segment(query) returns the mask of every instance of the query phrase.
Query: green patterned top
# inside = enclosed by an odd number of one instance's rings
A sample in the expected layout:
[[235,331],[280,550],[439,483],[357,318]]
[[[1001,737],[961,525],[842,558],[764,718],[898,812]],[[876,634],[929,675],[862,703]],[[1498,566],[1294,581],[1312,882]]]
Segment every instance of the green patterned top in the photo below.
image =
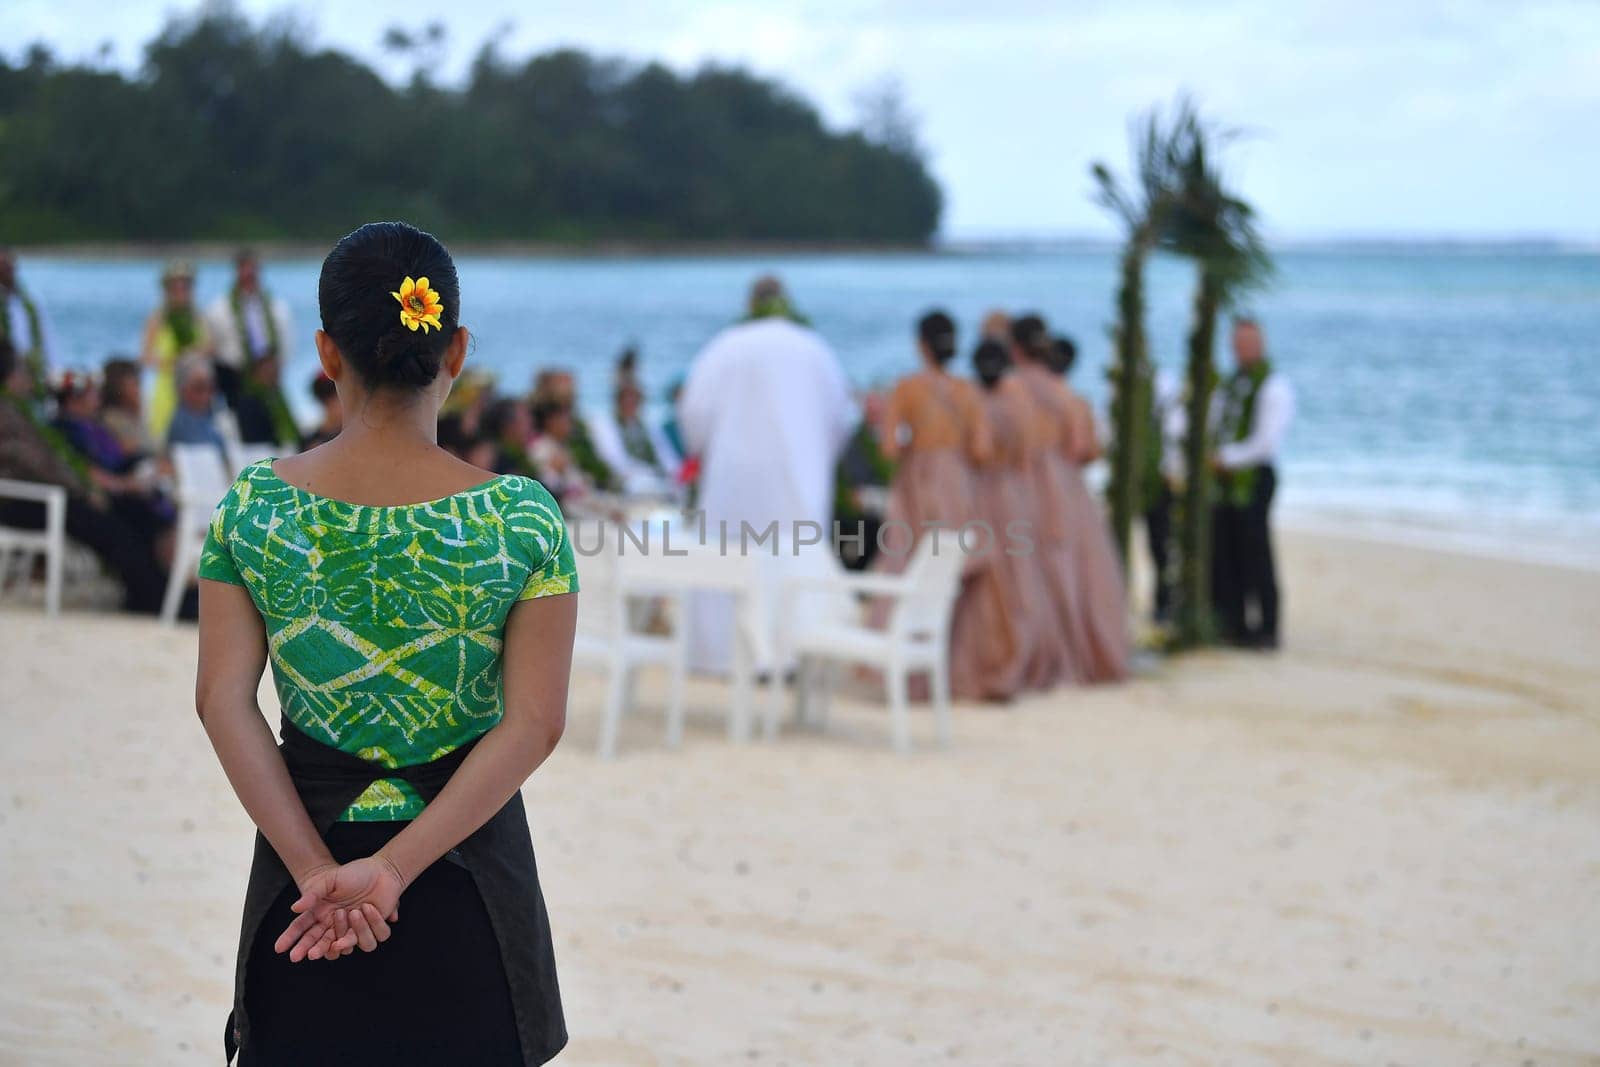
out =
[[[199,577],[244,586],[264,619],[274,680],[283,713],[295,726],[328,745],[395,768],[431,761],[486,733],[502,716],[501,643],[507,615],[516,601],[577,591],[573,552],[558,505],[536,480],[506,475],[437,501],[397,506],[364,506],[318,496],[283,482],[266,460],[245,468],[213,516],[199,569]],[[406,782],[390,779],[373,783],[342,815],[344,821],[408,820],[420,813],[424,803]]]

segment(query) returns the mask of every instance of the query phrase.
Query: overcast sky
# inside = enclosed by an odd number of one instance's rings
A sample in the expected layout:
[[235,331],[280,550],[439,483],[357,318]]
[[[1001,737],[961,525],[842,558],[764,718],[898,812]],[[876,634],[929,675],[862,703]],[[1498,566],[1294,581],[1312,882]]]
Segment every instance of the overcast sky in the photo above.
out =
[[[1088,198],[1087,165],[1097,157],[1124,163],[1128,117],[1187,89],[1218,119],[1254,131],[1232,156],[1238,183],[1276,236],[1544,236],[1600,239],[1600,8],[1596,0],[1295,2],[1291,0],[1125,0],[1046,3],[1027,0],[819,0],[794,4],[683,0],[594,0],[557,4],[485,0],[393,6],[338,0],[312,4],[248,0],[239,5],[254,16],[292,7],[314,29],[315,39],[381,63],[380,32],[412,9],[445,19],[451,41],[443,78],[458,77],[482,40],[497,33],[504,53],[515,56],[566,45],[689,69],[708,59],[737,62],[789,84],[816,103],[835,126],[853,123],[859,90],[887,76],[898,79],[915,114],[934,170],[947,194],[944,230],[950,235],[1109,234],[1112,227]],[[135,68],[143,46],[177,5],[163,0],[4,0],[7,41],[45,40],[66,56],[87,56],[108,39],[121,66]]]

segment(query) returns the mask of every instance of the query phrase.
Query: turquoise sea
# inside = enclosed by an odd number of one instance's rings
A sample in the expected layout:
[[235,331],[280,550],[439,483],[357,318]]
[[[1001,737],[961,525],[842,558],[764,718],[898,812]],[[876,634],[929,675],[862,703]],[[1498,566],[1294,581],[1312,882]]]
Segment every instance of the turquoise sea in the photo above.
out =
[[[1600,560],[1600,252],[1497,247],[1382,246],[1282,249],[1276,283],[1250,300],[1248,309],[1264,323],[1274,359],[1296,384],[1300,410],[1282,466],[1286,520],[1584,561]],[[992,307],[1038,310],[1080,345],[1074,382],[1103,408],[1116,256],[1114,248],[1075,247],[1034,250],[947,250],[934,253],[604,257],[462,256],[463,320],[477,335],[472,361],[496,373],[504,389],[524,390],[536,368],[560,364],[577,370],[586,402],[604,403],[616,353],[629,342],[640,346],[644,380],[659,397],[710,335],[737,316],[748,281],[761,272],[778,272],[859,385],[887,382],[913,365],[911,323],[925,308],[944,306],[956,316],[969,344],[981,313]],[[49,311],[66,363],[86,367],[136,347],[141,323],[157,296],[158,259],[23,256],[22,277]],[[294,308],[295,346],[288,374],[297,406],[308,410],[318,259],[268,260],[266,282]],[[1156,361],[1178,371],[1193,279],[1186,263],[1156,261],[1149,279],[1150,324]],[[200,262],[200,297],[207,302],[229,284],[229,264],[219,259]]]

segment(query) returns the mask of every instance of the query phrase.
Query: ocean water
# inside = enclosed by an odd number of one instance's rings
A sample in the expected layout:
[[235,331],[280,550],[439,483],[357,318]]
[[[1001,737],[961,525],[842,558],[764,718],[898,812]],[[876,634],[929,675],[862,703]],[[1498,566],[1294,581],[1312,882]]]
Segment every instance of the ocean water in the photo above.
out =
[[[1300,410],[1282,461],[1283,509],[1287,519],[1354,531],[1388,532],[1592,563],[1600,555],[1600,253],[1495,248],[1383,247],[1285,249],[1273,286],[1250,298],[1247,309],[1264,323],[1273,359],[1295,384]],[[560,365],[576,371],[586,403],[605,403],[617,352],[630,342],[640,347],[643,379],[658,402],[707,338],[739,315],[746,286],[759,272],[777,272],[860,386],[886,383],[913,366],[912,323],[922,311],[939,305],[956,316],[967,349],[984,310],[1037,310],[1080,345],[1073,381],[1103,410],[1116,259],[1114,248],[1022,251],[620,258],[462,257],[463,320],[477,336],[471,362],[495,372],[504,389],[524,390],[537,368]],[[24,257],[21,274],[51,316],[65,364],[88,367],[115,353],[136,351],[141,323],[157,297],[158,260]],[[266,284],[293,306],[294,346],[287,377],[296,407],[309,412],[317,259],[272,260],[265,268]],[[1148,277],[1149,322],[1154,360],[1176,373],[1181,369],[1193,274],[1182,260],[1156,260]],[[229,284],[230,266],[218,259],[200,263],[200,299],[209,301]],[[1217,358],[1228,363],[1223,332]]]

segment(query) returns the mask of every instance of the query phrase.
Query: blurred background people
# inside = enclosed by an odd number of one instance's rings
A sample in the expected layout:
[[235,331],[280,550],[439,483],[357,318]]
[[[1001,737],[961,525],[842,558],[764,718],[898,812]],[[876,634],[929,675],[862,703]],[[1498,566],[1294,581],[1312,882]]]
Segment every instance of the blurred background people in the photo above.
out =
[[1212,462],[1218,476],[1218,501],[1213,513],[1213,602],[1223,639],[1249,647],[1274,650],[1279,644],[1279,595],[1270,532],[1270,511],[1277,483],[1275,460],[1295,414],[1295,392],[1285,376],[1276,371],[1267,357],[1263,331],[1255,320],[1239,317],[1231,333],[1236,368],[1218,396],[1217,449]]
[[643,415],[644,393],[637,376],[637,351],[631,347],[619,358],[611,410],[596,411],[588,423],[596,453],[615,476],[622,492],[633,494],[667,494],[673,490],[682,462],[680,455],[661,428],[650,423]]
[[[975,386],[947,371],[957,349],[956,325],[947,313],[936,309],[920,317],[915,330],[919,369],[897,381],[885,404],[879,436],[885,457],[895,465],[883,527],[883,544],[872,563],[873,571],[900,573],[926,537],[937,537],[935,552],[961,553],[961,541],[956,531],[977,517],[973,469],[989,462],[992,448],[987,420]],[[949,680],[952,692],[962,699],[1007,699],[1011,692],[990,692],[980,665],[982,634],[978,616],[993,619],[999,605],[978,608],[978,599],[995,599],[991,554],[974,554],[965,561],[963,585],[951,618]],[[872,622],[880,627],[886,624],[892,603],[881,599],[873,605]]]
[[141,361],[153,374],[153,384],[146,405],[151,435],[158,440],[166,440],[170,423],[179,404],[176,370],[180,361],[190,357],[204,357],[208,362],[213,352],[213,345],[203,317],[197,313],[194,302],[195,271],[191,265],[182,261],[171,261],[161,275],[162,301],[146,322],[141,350]]
[[56,415],[52,424],[80,461],[80,471],[94,488],[104,493],[112,510],[150,547],[165,565],[172,557],[171,533],[176,509],[157,487],[157,462],[145,455],[125,449],[116,434],[101,420],[103,403],[100,388],[92,375],[70,371],[61,375],[53,391],[56,401]]
[[[238,250],[234,258],[235,280],[227,292],[217,297],[206,310],[206,326],[215,344],[215,371],[218,390],[229,407],[237,409],[252,368],[260,361],[271,358],[278,367],[285,366],[292,354],[289,349],[292,338],[289,310],[286,302],[266,291],[262,285],[259,257],[252,249]],[[283,437],[246,438],[247,441],[286,443]]]
[[225,456],[224,439],[216,419],[214,379],[209,359],[199,356],[189,356],[179,363],[174,371],[178,404],[168,423],[167,444],[212,444]]
[[137,361],[125,357],[115,356],[105,362],[102,375],[100,420],[115,436],[126,454],[144,457],[155,456],[162,450],[150,433],[143,407],[142,370]]
[[319,408],[320,419],[303,443],[303,449],[308,450],[332,440],[341,430],[343,421],[342,407],[334,381],[321,371],[311,381],[310,391]]
[[[832,511],[834,466],[857,417],[848,382],[831,347],[794,309],[779,279],[764,275],[751,286],[747,317],[715,335],[693,360],[678,407],[686,447],[701,460],[698,503],[709,529],[725,523],[733,539],[746,521],[758,532],[776,522],[783,567],[797,572],[832,566],[825,540],[811,552],[801,552],[793,537],[795,522],[813,522],[826,534]],[[689,606],[690,663],[696,670],[723,673],[730,665],[734,605],[728,596],[699,593]]]
[[534,401],[532,412],[534,434],[529,453],[539,479],[557,500],[566,514],[583,514],[596,492],[595,484],[573,455],[570,446],[576,421],[572,403],[561,395],[559,391],[553,391]]
[[976,598],[974,625],[979,633],[976,662],[981,694],[989,699],[1004,699],[1023,690],[1047,689],[1059,679],[1060,665],[1054,651],[1056,625],[1037,538],[1037,513],[1032,490],[1028,430],[1034,413],[1025,391],[1011,375],[1012,366],[1007,344],[987,335],[972,353],[973,370],[982,388],[981,398],[992,447],[988,461],[979,466],[974,482],[975,517],[993,534],[992,563],[988,577],[994,584],[994,595]]
[[[159,610],[167,575],[155,555],[152,541],[122,519],[113,508],[109,495],[92,482],[88,463],[65,443],[58,432],[40,422],[32,410],[32,377],[9,342],[0,338],[0,477],[58,486],[67,490],[65,528],[69,538],[89,548],[120,581],[124,591],[123,607],[132,612],[153,613]],[[45,505],[38,501],[0,498],[0,523],[28,529],[43,529],[46,521]]]
[[1078,606],[1090,644],[1086,661],[1090,683],[1124,680],[1128,673],[1132,645],[1127,623],[1127,597],[1124,576],[1106,520],[1082,473],[1084,468],[1104,454],[1091,403],[1068,384],[1066,377],[1075,362],[1076,347],[1068,337],[1041,337],[1042,352],[1037,364],[1056,375],[1058,389],[1044,391],[1043,398],[1060,398],[1068,462],[1065,466],[1068,534],[1079,581]]
[[562,447],[582,472],[589,485],[600,490],[613,491],[620,488],[620,480],[610,466],[598,453],[588,426],[579,411],[576,381],[572,372],[563,368],[550,368],[539,372],[536,376],[530,400],[531,407],[536,411],[542,407],[550,411],[564,406],[568,421]]
[[1042,317],[1029,313],[1011,320],[1011,354],[1015,375],[1033,405],[1031,459],[1039,525],[1037,548],[1046,564],[1044,570],[1059,624],[1062,679],[1082,684],[1120,680],[1127,675],[1131,645],[1127,630],[1121,569],[1099,506],[1088,491],[1080,468],[1100,452],[1089,407],[1051,368],[1056,356]]
[[480,424],[483,437],[495,446],[495,455],[491,469],[496,473],[537,477],[537,472],[530,456],[530,445],[534,435],[534,423],[528,404],[520,399],[505,397],[493,400],[486,408]]
[[844,446],[835,470],[834,520],[841,532],[837,546],[843,565],[850,570],[865,570],[876,556],[879,533],[886,509],[894,465],[884,453],[880,440],[885,401],[884,393],[874,389],[862,394],[861,417]]
[[[244,371],[244,378],[237,384],[233,405],[239,439],[246,443],[278,447],[286,455],[301,449],[301,434],[280,385],[280,362],[277,354],[270,350],[251,357]],[[218,363],[213,370],[220,372],[222,367]]]

